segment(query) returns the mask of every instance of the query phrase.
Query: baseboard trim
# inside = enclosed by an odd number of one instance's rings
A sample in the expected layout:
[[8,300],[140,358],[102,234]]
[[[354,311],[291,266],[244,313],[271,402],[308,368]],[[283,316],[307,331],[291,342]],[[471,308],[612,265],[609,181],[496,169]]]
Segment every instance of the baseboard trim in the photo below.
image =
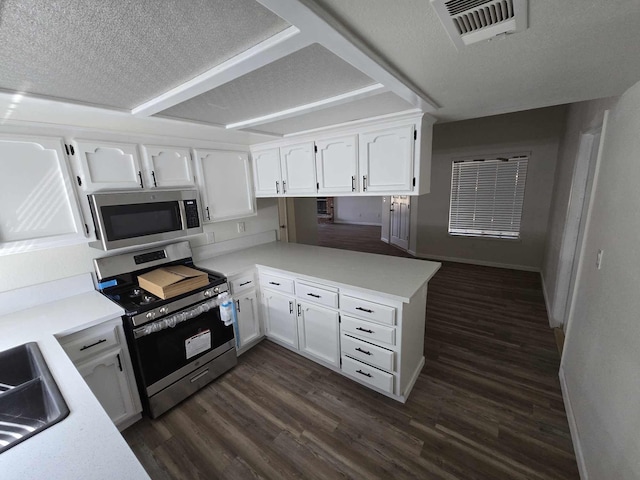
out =
[[354,225],[375,226],[381,226],[381,223],[367,222],[363,222],[345,221],[335,220],[335,218],[333,224],[343,224]]
[[560,323],[556,323],[553,318],[552,314],[552,310],[547,291],[547,288],[545,283],[544,276],[541,271],[540,275],[542,287],[542,290],[549,323],[550,328],[561,328],[564,326]]
[[426,253],[417,253],[415,257],[428,260],[446,261],[492,267],[534,272],[540,273],[540,268],[523,265],[509,264],[479,260],[445,256],[428,254]]
[[581,480],[588,480],[588,474],[580,441],[577,424],[575,418],[571,404],[563,366],[561,364],[559,372],[559,377],[564,405],[567,417],[578,468]]

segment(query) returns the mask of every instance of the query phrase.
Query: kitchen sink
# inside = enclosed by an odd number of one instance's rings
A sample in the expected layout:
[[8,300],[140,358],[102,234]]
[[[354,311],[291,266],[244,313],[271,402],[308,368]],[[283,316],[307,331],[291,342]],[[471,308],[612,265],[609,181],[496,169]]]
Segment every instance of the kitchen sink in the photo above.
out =
[[69,410],[53,378],[36,342],[31,342],[0,352],[0,453],[33,436],[62,420],[69,414]]

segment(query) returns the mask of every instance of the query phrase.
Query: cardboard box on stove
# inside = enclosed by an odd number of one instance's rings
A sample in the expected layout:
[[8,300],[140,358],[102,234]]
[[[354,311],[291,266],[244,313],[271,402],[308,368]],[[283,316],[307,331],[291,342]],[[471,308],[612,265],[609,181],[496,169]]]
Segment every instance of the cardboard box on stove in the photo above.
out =
[[164,267],[153,270],[142,275],[138,276],[138,282],[140,287],[157,296],[163,299],[171,298],[207,285],[209,281],[207,273],[186,266],[178,265],[179,266]]

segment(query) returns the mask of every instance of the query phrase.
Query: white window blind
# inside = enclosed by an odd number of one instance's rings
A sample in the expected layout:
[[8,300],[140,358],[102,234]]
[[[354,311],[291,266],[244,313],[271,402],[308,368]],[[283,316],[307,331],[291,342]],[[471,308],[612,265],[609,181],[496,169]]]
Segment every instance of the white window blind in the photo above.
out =
[[453,162],[452,173],[449,225],[449,233],[454,235],[481,236],[500,238],[519,238],[528,162],[528,156],[515,156],[515,157]]

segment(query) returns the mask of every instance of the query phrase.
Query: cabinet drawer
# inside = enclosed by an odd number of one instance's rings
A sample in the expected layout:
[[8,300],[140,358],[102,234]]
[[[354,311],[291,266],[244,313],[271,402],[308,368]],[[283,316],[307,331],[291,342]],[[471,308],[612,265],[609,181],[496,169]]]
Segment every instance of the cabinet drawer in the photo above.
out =
[[364,339],[368,341],[380,342],[395,346],[395,328],[383,326],[345,315],[342,315],[342,320],[341,327],[342,333],[348,333]]
[[340,302],[342,310],[351,314],[373,321],[390,325],[395,325],[395,308],[390,306],[377,303],[346,295],[341,295]]
[[391,372],[395,371],[395,352],[377,346],[343,334],[341,336],[341,345],[342,353],[355,358],[373,366],[378,367]]
[[294,280],[269,274],[261,273],[260,276],[260,283],[261,287],[288,293],[294,293]]
[[252,273],[240,275],[230,280],[232,294],[235,295],[241,292],[255,288],[255,280],[253,272]]
[[113,347],[119,347],[118,326],[111,323],[107,325],[97,326],[78,333],[66,338],[63,338],[61,343],[63,348],[71,360],[76,363]]
[[394,376],[391,374],[370,366],[342,354],[342,371],[361,381],[371,385],[386,392],[393,393]]
[[338,296],[337,289],[331,289],[331,287],[322,287],[302,282],[296,281],[296,291],[298,297],[307,301],[334,308],[338,308]]

